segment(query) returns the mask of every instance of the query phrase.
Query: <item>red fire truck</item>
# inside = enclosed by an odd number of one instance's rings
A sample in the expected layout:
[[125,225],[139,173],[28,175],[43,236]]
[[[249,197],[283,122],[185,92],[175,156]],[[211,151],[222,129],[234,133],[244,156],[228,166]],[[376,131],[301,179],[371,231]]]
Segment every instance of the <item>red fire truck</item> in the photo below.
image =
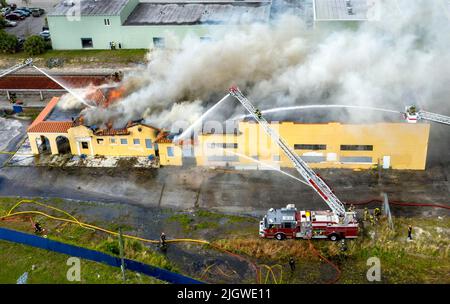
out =
[[260,223],[259,232],[260,236],[266,238],[275,238],[279,240],[286,238],[301,238],[305,239],[318,238],[328,238],[335,241],[341,238],[356,238],[358,235],[358,224],[355,213],[346,211],[344,205],[336,196],[327,184],[302,160],[276,131],[272,129],[261,113],[242,93],[236,86],[230,88],[229,93],[238,100],[262,127],[265,132],[277,143],[280,148],[291,161],[298,172],[304,179],[306,184],[319,194],[331,210],[323,211],[297,211],[294,205],[289,205],[285,208],[277,209],[271,208]]

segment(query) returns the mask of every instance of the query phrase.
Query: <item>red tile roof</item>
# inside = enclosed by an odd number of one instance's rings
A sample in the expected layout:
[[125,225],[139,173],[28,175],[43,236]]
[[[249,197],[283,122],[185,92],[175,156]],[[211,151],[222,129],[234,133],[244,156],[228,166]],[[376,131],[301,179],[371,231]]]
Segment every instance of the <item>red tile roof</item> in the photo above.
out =
[[126,128],[124,129],[102,129],[95,132],[95,135],[100,136],[108,136],[125,135],[129,135],[130,133]]
[[41,122],[44,121],[54,108],[58,102],[59,101],[59,97],[53,97],[43,110],[40,113],[37,117],[29,127],[28,130],[29,130],[36,125]]
[[67,133],[67,130],[72,127],[72,122],[70,121],[59,122],[57,121],[42,121],[33,126],[31,126],[28,130],[29,133]]

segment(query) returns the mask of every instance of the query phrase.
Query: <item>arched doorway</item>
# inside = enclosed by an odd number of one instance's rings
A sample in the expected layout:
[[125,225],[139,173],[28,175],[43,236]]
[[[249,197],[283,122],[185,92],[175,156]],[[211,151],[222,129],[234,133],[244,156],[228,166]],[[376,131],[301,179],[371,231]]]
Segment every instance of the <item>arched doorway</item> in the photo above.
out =
[[41,135],[40,137],[36,138],[36,143],[40,154],[44,154],[51,153],[51,148],[49,139],[45,136]]
[[59,155],[60,154],[65,154],[70,153],[71,149],[70,148],[70,144],[68,138],[64,136],[59,136],[55,139],[56,141],[56,143]]

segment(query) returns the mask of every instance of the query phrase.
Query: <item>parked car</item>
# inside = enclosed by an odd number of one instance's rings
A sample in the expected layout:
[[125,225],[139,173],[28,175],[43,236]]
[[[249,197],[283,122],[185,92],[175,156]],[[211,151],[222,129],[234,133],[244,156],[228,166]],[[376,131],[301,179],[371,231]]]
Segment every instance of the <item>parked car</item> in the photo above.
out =
[[13,27],[17,26],[17,22],[9,20],[5,20],[5,26],[8,27]]
[[45,14],[45,10],[41,8],[33,8],[31,9],[32,11],[32,16],[35,17],[39,17],[44,14]]
[[16,9],[20,10],[25,11],[29,13],[30,15],[32,12],[33,11],[29,8],[25,7],[20,7]]
[[50,32],[47,30],[40,32],[39,35],[41,37],[45,40],[50,40]]
[[4,16],[8,14],[12,11],[10,7],[4,7],[6,8],[2,8],[0,11],[1,15]]
[[10,13],[5,16],[5,19],[10,20],[21,20],[25,19],[25,17],[21,15],[14,13]]
[[18,14],[19,14],[25,17],[27,17],[31,15],[31,14],[26,11],[21,10],[17,9],[12,12]]

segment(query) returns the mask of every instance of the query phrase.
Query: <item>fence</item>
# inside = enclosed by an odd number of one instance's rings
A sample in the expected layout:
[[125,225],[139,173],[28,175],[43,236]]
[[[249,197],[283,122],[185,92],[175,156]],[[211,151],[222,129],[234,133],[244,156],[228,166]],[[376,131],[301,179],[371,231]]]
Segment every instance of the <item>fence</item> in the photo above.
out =
[[[8,241],[16,243],[23,244],[60,253],[93,261],[120,268],[121,264],[120,258],[109,255],[105,253],[73,245],[63,243],[34,235],[4,228],[0,228],[0,240]],[[124,259],[125,265],[125,269],[132,271],[141,273],[155,278],[164,281],[175,284],[203,284],[203,282],[163,269],[136,261],[127,259]]]

